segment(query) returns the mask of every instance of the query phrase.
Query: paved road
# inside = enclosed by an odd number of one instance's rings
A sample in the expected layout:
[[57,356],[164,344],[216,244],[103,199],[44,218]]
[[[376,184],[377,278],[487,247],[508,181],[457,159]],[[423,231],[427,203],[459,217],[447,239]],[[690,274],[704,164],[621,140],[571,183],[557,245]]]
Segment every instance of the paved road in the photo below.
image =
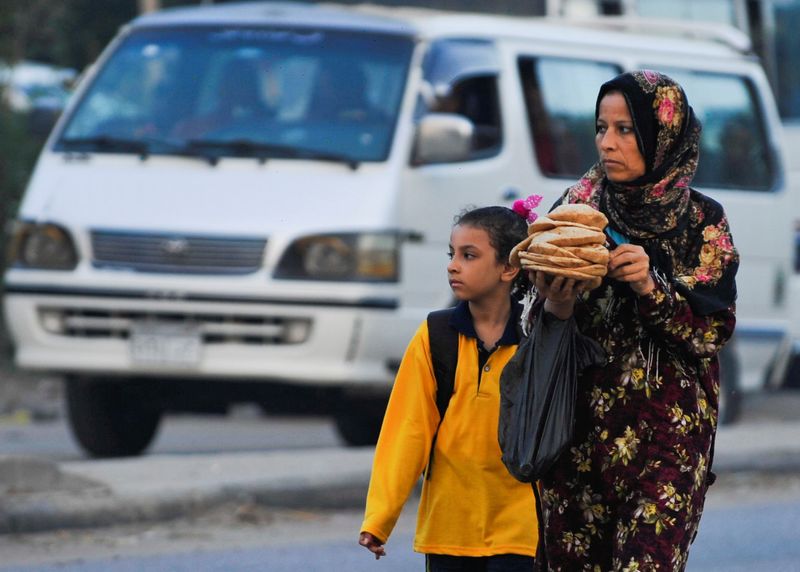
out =
[[800,545],[797,541],[800,528],[800,497],[790,501],[762,503],[716,509],[712,508],[705,513],[701,522],[701,530],[691,554],[688,568],[689,572],[797,572],[800,568]]
[[[332,421],[323,417],[285,417],[260,415],[255,408],[242,408],[228,416],[210,416],[174,415],[166,417],[148,454],[202,454],[227,451],[249,452],[343,446]],[[60,461],[84,459],[83,454],[72,438],[64,418],[32,422],[23,417],[17,420],[10,419],[0,425],[0,455],[32,455]]]
[[[186,454],[204,454],[221,452],[251,452],[299,449],[343,447],[331,418],[263,415],[258,408],[245,405],[237,408],[227,416],[167,415],[154,442],[147,455]],[[86,458],[72,438],[65,418],[59,414],[45,420],[33,420],[25,415],[0,417],[0,455],[32,455],[58,461],[80,460]],[[745,396],[742,422],[723,429],[721,438],[723,447],[729,435],[739,436],[749,424],[777,423],[781,424],[800,422],[800,390],[775,393],[752,393]]]
[[[139,458],[89,462],[83,458],[54,462],[52,457],[77,455],[76,449],[59,448],[67,432],[63,424],[46,429],[37,424],[3,426],[6,446],[10,443],[28,456],[6,457],[0,465],[0,484],[9,493],[0,497],[0,531],[16,533],[170,519],[212,509],[222,503],[248,498],[270,507],[337,508],[361,506],[371,470],[372,448],[342,448],[329,420],[310,418],[265,418],[252,412],[224,418],[170,417],[152,452]],[[800,473],[800,394],[796,392],[760,396],[747,402],[742,423],[719,429],[714,468],[720,475],[764,470],[775,474]],[[50,459],[41,453],[49,449]],[[38,447],[39,454],[30,455]]]
[[[361,548],[355,545],[355,535],[362,516],[358,510],[333,513],[305,513],[267,512],[251,515],[247,522],[224,519],[207,526],[187,521],[143,527],[106,529],[69,534],[23,535],[5,543],[0,538],[0,551],[9,565],[0,565],[0,572],[194,572],[243,572],[248,571],[289,572],[407,572],[422,569],[422,557],[411,551],[413,511],[405,512],[389,545],[389,556],[377,563]],[[800,545],[795,540],[800,524],[800,475],[764,476],[725,476],[712,489],[699,534],[690,558],[688,572],[796,572],[800,561]],[[49,551],[51,558],[36,557],[42,551]]]

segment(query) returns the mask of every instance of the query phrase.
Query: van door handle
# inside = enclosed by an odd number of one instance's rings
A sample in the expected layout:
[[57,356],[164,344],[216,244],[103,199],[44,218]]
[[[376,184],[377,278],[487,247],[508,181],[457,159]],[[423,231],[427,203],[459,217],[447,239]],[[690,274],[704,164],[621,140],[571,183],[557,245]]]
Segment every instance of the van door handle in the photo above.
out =
[[773,287],[773,305],[780,307],[784,305],[786,289],[786,277],[784,272],[780,267],[776,274]]
[[519,190],[515,188],[511,187],[505,190],[501,195],[501,199],[505,201],[511,201],[519,199],[521,195]]

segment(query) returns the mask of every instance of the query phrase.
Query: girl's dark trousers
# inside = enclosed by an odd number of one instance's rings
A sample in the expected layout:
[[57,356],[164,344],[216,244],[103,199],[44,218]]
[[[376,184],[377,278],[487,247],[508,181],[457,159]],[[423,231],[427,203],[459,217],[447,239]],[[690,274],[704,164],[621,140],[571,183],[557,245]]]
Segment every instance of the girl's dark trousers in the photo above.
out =
[[507,554],[484,557],[468,557],[428,554],[426,558],[426,572],[533,572],[536,560],[532,557],[512,554]]

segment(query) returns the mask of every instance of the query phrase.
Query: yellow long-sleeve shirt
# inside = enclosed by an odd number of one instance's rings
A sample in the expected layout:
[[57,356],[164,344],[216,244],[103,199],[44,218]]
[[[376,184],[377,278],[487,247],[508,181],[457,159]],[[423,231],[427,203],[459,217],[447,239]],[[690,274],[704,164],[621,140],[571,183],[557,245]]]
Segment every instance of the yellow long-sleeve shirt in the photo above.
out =
[[[423,553],[463,556],[485,556],[508,554],[535,556],[538,532],[534,495],[530,485],[516,481],[502,464],[497,435],[499,411],[499,380],[502,369],[515,352],[517,340],[512,319],[497,347],[480,371],[477,340],[466,303],[456,309],[455,322],[460,318],[458,356],[454,391],[436,440],[430,479],[424,479],[418,514],[414,550]],[[383,541],[388,539],[405,503],[428,462],[433,438],[439,423],[439,414],[436,404],[436,383],[431,360],[427,324],[423,322],[409,344],[397,375],[376,448],[362,531],[367,531]]]

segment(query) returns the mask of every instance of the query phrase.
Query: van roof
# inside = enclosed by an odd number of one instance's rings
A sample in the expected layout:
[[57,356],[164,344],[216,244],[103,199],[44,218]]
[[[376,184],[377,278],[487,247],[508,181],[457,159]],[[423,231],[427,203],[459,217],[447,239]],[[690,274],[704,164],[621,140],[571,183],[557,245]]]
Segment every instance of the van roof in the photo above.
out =
[[231,25],[253,26],[274,25],[304,28],[321,27],[332,29],[405,35],[426,39],[446,37],[500,38],[563,43],[567,38],[571,44],[618,46],[630,50],[648,51],[654,49],[654,36],[661,38],[657,48],[679,54],[685,53],[695,56],[734,56],[750,52],[750,42],[745,34],[729,26],[679,23],[673,24],[652,20],[615,17],[599,17],[588,20],[573,20],[564,18],[531,16],[527,17],[449,12],[426,8],[381,6],[372,4],[341,5],[333,4],[307,4],[287,2],[244,2],[168,9],[140,16],[130,24],[134,27]]
[[135,19],[132,23],[134,27],[229,25],[253,26],[274,25],[297,27],[318,27],[411,35],[418,35],[418,29],[412,22],[404,18],[390,17],[388,11],[384,15],[377,12],[373,14],[362,12],[353,6],[336,5],[307,4],[287,2],[245,2],[224,4],[173,8],[146,14]]

